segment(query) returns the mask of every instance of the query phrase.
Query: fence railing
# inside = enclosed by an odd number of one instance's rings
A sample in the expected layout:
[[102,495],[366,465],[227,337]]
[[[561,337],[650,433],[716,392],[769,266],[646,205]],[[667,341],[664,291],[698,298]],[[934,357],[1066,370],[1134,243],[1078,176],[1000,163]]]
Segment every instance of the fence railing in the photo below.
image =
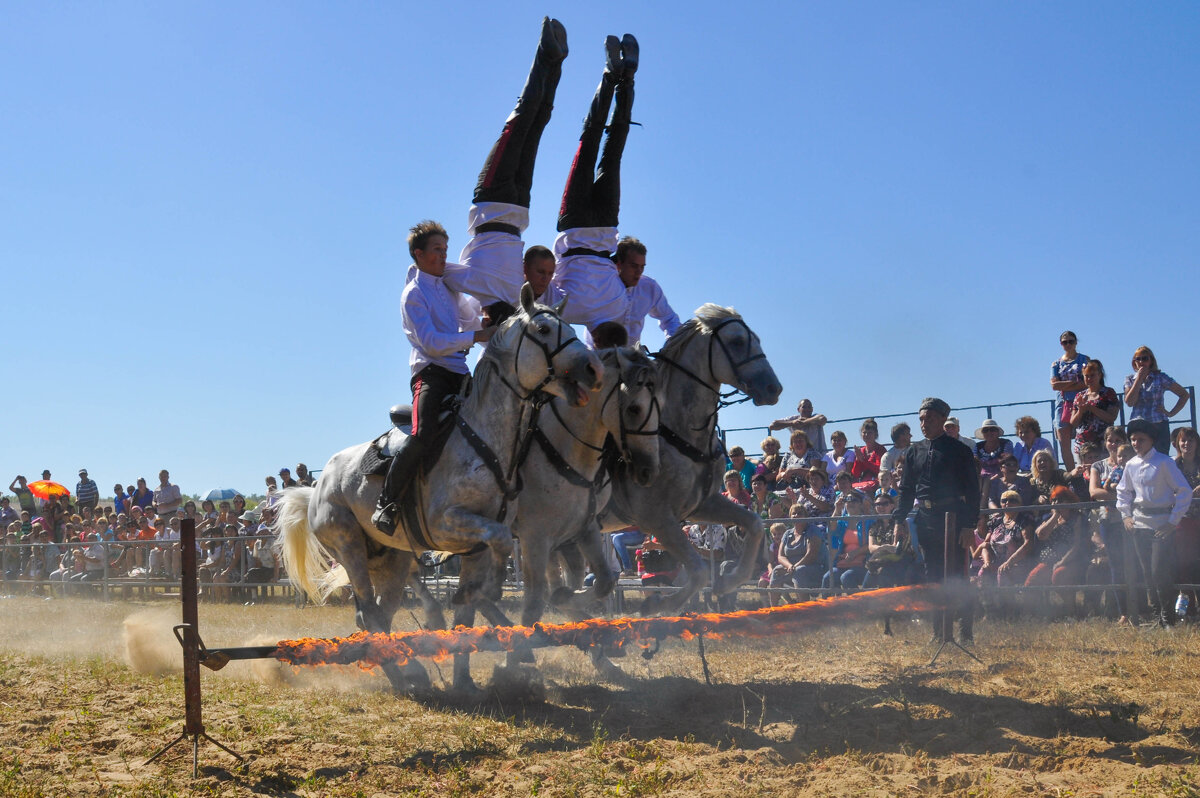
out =
[[[1051,442],[1056,460],[1061,461],[1061,453],[1058,440],[1053,431],[1057,428],[1056,407],[1056,399],[1033,400],[954,407],[953,411],[956,415],[965,411],[984,410],[987,418],[995,418],[995,410],[999,408],[1030,407],[1044,407],[1048,424],[1043,430],[1043,435]],[[827,427],[853,422],[860,422],[870,418],[877,420],[892,419],[915,418],[917,414],[912,411],[830,419],[826,423]],[[1179,415],[1169,421],[1172,426],[1188,425],[1197,430],[1197,407],[1195,386],[1188,386],[1189,400],[1187,416]],[[726,443],[726,435],[730,433],[759,431],[766,435],[771,433],[770,424],[745,427],[719,428],[722,443]],[[1126,422],[1126,405],[1122,399],[1119,408],[1118,418],[1114,423],[1124,426]],[[1016,438],[1015,431],[1007,433],[1004,437]]]

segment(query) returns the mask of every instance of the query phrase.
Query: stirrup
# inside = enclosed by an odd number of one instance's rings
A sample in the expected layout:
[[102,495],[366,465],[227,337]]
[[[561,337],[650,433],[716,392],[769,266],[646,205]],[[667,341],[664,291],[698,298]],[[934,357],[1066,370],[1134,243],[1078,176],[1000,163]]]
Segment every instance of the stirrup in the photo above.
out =
[[394,533],[396,528],[396,518],[398,511],[398,507],[396,503],[392,502],[382,507],[377,508],[371,519],[375,527],[386,534],[390,535]]

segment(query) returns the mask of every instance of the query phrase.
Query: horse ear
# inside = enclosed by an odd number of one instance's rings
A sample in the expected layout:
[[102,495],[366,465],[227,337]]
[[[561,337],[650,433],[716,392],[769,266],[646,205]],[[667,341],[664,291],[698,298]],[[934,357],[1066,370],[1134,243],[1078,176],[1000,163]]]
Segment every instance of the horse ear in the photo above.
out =
[[557,303],[553,307],[554,312],[561,317],[564,309],[566,305],[568,297],[564,295],[562,299]]
[[527,315],[531,313],[534,306],[535,298],[532,287],[527,281],[521,288],[520,302],[523,309]]

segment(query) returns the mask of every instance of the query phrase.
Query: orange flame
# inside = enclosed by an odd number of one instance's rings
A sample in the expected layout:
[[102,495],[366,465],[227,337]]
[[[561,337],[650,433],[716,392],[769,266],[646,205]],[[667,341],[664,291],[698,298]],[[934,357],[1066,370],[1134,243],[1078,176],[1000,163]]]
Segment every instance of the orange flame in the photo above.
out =
[[621,647],[632,642],[644,649],[652,649],[665,637],[679,636],[687,641],[698,635],[719,639],[726,635],[761,638],[844,620],[861,619],[869,613],[936,610],[945,605],[940,586],[926,585],[873,590],[845,596],[776,607],[719,614],[705,613],[678,617],[594,619],[573,623],[504,627],[480,627],[388,634],[360,632],[345,638],[308,638],[280,641],[274,655],[277,660],[296,665],[356,664],[367,670],[392,661],[402,665],[415,658],[428,657],[439,661],[454,654],[487,651],[510,651],[519,646],[537,647],[571,645],[584,649],[592,646]]

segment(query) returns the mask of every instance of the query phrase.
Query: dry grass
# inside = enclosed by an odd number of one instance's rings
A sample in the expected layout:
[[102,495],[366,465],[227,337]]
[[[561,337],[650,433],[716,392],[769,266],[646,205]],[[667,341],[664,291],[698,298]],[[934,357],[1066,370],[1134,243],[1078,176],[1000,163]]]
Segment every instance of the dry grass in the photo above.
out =
[[[203,672],[205,721],[210,734],[248,757],[245,768],[212,746],[201,746],[201,778],[190,779],[190,745],[145,768],[140,763],[183,728],[179,649],[168,629],[177,617],[175,607],[68,600],[5,599],[0,663],[0,796],[332,795],[765,795],[1200,795],[1200,730],[1200,634],[1185,628],[1172,633],[1118,629],[1106,623],[978,624],[976,649],[986,668],[950,650],[930,669],[927,626],[903,622],[889,640],[871,623],[788,636],[755,647],[733,640],[705,643],[714,684],[706,686],[695,643],[670,642],[649,662],[633,655],[619,662],[629,676],[624,684],[598,683],[583,655],[571,649],[541,652],[544,690],[494,689],[471,701],[440,693],[421,702],[391,696],[381,675],[350,669],[293,670],[236,662],[220,673]],[[202,606],[201,629],[208,646],[243,645],[309,634],[324,636],[348,632],[351,612],[345,608]],[[139,672],[125,664],[123,623],[131,618],[137,641]],[[486,685],[499,656],[476,657],[475,679]]]

